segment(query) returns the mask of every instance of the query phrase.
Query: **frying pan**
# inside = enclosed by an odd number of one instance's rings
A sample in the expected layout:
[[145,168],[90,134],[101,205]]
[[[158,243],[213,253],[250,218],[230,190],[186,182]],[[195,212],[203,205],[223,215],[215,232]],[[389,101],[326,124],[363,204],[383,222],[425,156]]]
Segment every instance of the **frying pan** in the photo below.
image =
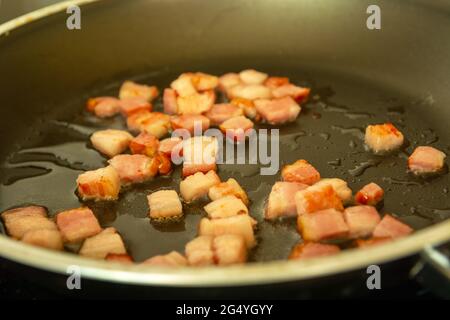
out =
[[[30,203],[47,206],[51,214],[81,205],[74,192],[76,176],[82,171],[102,167],[106,161],[87,144],[90,133],[101,128],[121,128],[125,125],[120,118],[99,121],[86,114],[82,107],[89,96],[116,95],[120,84],[127,79],[165,87],[181,72],[198,70],[218,75],[251,67],[271,74],[290,77],[294,83],[312,87],[312,97],[296,122],[280,128],[280,166],[303,157],[314,164],[324,177],[341,177],[355,190],[373,180],[387,190],[382,212],[392,212],[419,231],[406,238],[365,250],[346,250],[337,256],[301,261],[285,261],[293,245],[301,241],[293,221],[271,223],[263,221],[264,202],[273,184],[280,176],[260,176],[258,165],[219,165],[221,178],[235,177],[248,192],[252,201],[250,212],[260,222],[257,234],[259,245],[251,254],[249,264],[243,266],[175,270],[141,265],[126,266],[86,259],[67,253],[57,253],[23,245],[4,236],[0,236],[0,256],[34,280],[64,287],[67,266],[78,265],[84,280],[96,288],[134,288],[137,292],[152,295],[201,292],[207,287],[209,297],[227,292],[274,292],[275,288],[307,296],[316,289],[335,284],[341,289],[350,284],[365,287],[367,266],[381,265],[386,285],[407,276],[412,266],[414,272],[428,261],[448,280],[448,262],[434,248],[450,239],[450,201],[448,195],[448,173],[431,179],[413,178],[406,171],[406,158],[417,145],[430,144],[449,154],[450,95],[449,90],[450,44],[446,39],[450,31],[450,5],[440,1],[398,1],[324,0],[308,1],[230,0],[224,1],[141,0],[75,1],[82,9],[82,30],[66,29],[67,2],[42,9],[0,26],[0,127],[1,133],[0,210]],[[178,168],[170,178],[160,178],[127,191],[118,202],[106,205],[89,203],[103,226],[117,227],[137,261],[173,250],[182,250],[186,242],[195,237],[197,224],[203,214],[202,203],[184,206],[185,220],[167,225],[152,225],[146,217],[145,194],[162,187],[178,188],[180,173]],[[392,121],[409,139],[404,149],[394,155],[378,157],[366,152],[361,139],[362,131],[367,124]],[[381,30],[370,30],[366,27],[367,7],[376,3],[381,9]]]

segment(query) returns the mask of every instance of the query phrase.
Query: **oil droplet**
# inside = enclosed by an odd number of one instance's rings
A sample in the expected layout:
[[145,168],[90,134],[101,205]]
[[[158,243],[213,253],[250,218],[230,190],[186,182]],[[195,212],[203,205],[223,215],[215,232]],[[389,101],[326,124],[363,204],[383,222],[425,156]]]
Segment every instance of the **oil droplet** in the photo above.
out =
[[374,159],[370,159],[370,160],[363,162],[356,166],[355,168],[348,170],[349,174],[356,177],[360,176],[369,168],[378,166],[381,162],[381,160]]
[[330,134],[326,133],[320,133],[319,136],[325,140],[329,140],[330,136]]
[[323,116],[321,114],[317,112],[313,112],[312,115],[313,119],[317,119],[316,120],[321,118]]
[[334,130],[338,131],[343,134],[350,134],[362,140],[363,139],[364,139],[365,132],[364,129],[357,127],[344,127],[333,125],[330,127]]
[[352,148],[356,148],[357,146],[357,145],[352,139],[349,143],[349,146]]

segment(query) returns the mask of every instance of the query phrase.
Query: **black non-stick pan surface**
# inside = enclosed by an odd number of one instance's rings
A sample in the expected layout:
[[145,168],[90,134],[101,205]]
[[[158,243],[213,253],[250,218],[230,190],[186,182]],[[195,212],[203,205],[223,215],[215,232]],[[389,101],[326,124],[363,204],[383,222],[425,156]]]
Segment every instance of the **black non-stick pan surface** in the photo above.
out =
[[[144,83],[156,85],[162,90],[182,72],[198,70],[218,75],[247,68],[255,68],[273,75],[288,76],[294,83],[313,88],[309,101],[302,105],[302,112],[295,122],[280,127],[280,166],[305,158],[318,169],[323,177],[337,177],[346,180],[354,192],[372,180],[385,189],[385,200],[379,211],[393,213],[415,229],[422,229],[450,217],[449,182],[448,173],[429,179],[413,177],[407,170],[406,159],[417,145],[430,145],[450,154],[448,134],[438,131],[441,127],[428,116],[437,109],[430,108],[432,97],[418,97],[412,92],[401,92],[383,84],[345,73],[293,63],[266,61],[240,61],[209,61],[168,66],[154,71],[109,79],[106,86],[95,86],[78,97],[67,97],[66,105],[62,104],[43,115],[29,120],[31,129],[24,139],[7,142],[14,146],[14,151],[2,160],[0,195],[0,211],[22,205],[33,204],[46,206],[52,216],[61,211],[86,204],[93,209],[103,227],[113,226],[120,232],[132,256],[138,262],[155,255],[175,250],[182,252],[186,243],[196,236],[199,221],[205,214],[202,201],[183,205],[184,218],[178,222],[152,223],[148,217],[147,194],[162,188],[173,188],[179,191],[180,167],[168,177],[158,177],[152,181],[126,189],[117,202],[101,203],[81,203],[75,193],[77,176],[82,172],[105,166],[107,160],[90,146],[89,137],[94,131],[107,128],[127,129],[122,116],[106,120],[96,118],[86,112],[84,106],[88,96],[117,95],[120,84],[128,78]],[[219,165],[218,172],[223,181],[232,176],[246,189],[251,200],[250,214],[259,221],[257,233],[258,245],[251,253],[250,261],[266,261],[287,258],[292,247],[301,240],[295,225],[295,219],[273,222],[264,221],[264,205],[272,186],[281,176],[260,176],[258,165]],[[367,124],[391,122],[402,131],[406,139],[405,146],[398,152],[384,156],[376,156],[364,148],[364,131]],[[163,102],[159,98],[154,105],[160,110]],[[258,128],[277,128],[259,124]],[[341,243],[344,248],[349,243]]]

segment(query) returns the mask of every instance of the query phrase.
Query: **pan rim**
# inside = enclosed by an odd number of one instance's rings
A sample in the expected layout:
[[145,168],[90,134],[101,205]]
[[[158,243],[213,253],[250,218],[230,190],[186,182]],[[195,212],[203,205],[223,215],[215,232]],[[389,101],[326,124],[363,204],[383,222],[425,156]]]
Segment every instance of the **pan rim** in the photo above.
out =
[[[160,267],[140,265],[124,265],[98,260],[87,259],[73,254],[56,252],[27,245],[2,235],[0,237],[0,256],[18,263],[50,272],[61,274],[66,274],[69,266],[79,266],[82,277],[89,279],[125,284],[176,287],[209,287],[218,286],[225,287],[249,285],[259,285],[304,280],[356,270],[375,264],[381,264],[396,260],[416,254],[426,247],[442,244],[450,239],[450,219],[419,231],[407,237],[385,244],[363,250],[347,250],[336,256],[316,258],[302,261],[278,261],[258,263],[229,267],[191,268],[165,269]],[[83,5],[101,1],[99,0],[72,0],[48,6],[6,22],[0,25],[0,37],[8,35],[12,31],[35,21],[66,10],[71,5]]]

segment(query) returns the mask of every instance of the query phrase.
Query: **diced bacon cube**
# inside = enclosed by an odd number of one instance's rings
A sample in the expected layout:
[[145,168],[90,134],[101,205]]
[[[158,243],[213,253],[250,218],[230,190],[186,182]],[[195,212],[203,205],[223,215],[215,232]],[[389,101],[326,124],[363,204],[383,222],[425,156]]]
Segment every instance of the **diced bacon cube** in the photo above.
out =
[[426,146],[418,146],[414,151],[408,159],[408,166],[410,171],[416,174],[423,174],[434,173],[440,171],[444,167],[445,163],[444,161],[446,157],[445,153],[439,150],[432,147]]
[[183,115],[179,116],[173,116],[171,119],[172,130],[180,129],[184,129],[188,131],[192,134],[196,133],[200,134],[207,130],[210,126],[210,119],[202,115]]
[[140,124],[139,128],[141,132],[146,132],[155,136],[159,139],[163,137],[168,134],[171,127],[170,120],[170,116],[159,112],[152,112],[149,116],[142,120]]
[[173,251],[168,254],[155,256],[144,261],[143,264],[147,265],[165,267],[178,267],[187,266],[188,262],[187,262],[186,258],[179,253],[175,251]]
[[310,89],[293,85],[294,84],[286,84],[281,86],[280,86],[272,90],[272,94],[274,98],[281,98],[289,96],[296,100],[298,102],[304,102],[308,97],[310,93]]
[[176,91],[172,89],[168,88],[164,89],[163,100],[164,113],[172,115],[178,113],[177,96]]
[[210,219],[225,218],[241,214],[248,214],[248,210],[245,204],[238,198],[232,195],[230,195],[218,199],[208,204],[204,208],[208,215]]
[[290,165],[284,166],[281,173],[283,181],[292,182],[297,182],[309,185],[313,185],[321,179],[320,174],[310,163],[305,160],[297,160],[296,162]]
[[231,88],[242,83],[240,76],[236,73],[228,73],[219,77],[219,87],[222,91],[226,92]]
[[257,111],[253,101],[251,100],[240,98],[233,98],[230,103],[238,107],[243,110],[243,112],[246,117],[255,121],[259,121],[260,120],[260,116]]
[[345,209],[344,212],[344,217],[347,224],[349,228],[349,236],[353,238],[357,238],[370,236],[375,228],[381,220],[380,216],[378,212],[374,207],[370,206],[353,206]]
[[220,179],[214,171],[210,171],[205,174],[201,172],[198,172],[185,178],[180,184],[180,192],[183,199],[187,202],[189,202],[202,197],[206,195],[211,187],[220,183]]
[[312,258],[327,256],[336,254],[340,252],[340,248],[336,245],[316,243],[312,242],[308,242],[306,243],[302,243],[295,246],[292,251],[289,257],[290,260],[298,260]]
[[206,91],[203,93],[197,93],[192,95],[186,96],[179,96],[177,99],[178,110],[178,114],[185,115],[195,115],[201,114],[207,112],[211,109],[215,102],[216,96],[214,91]]
[[133,138],[129,144],[129,147],[133,155],[134,154],[143,154],[148,156],[151,157],[155,156],[159,149],[159,140],[154,136],[148,133],[144,132],[141,132],[137,137]]
[[110,129],[105,130],[97,131],[91,136],[90,140],[94,148],[103,154],[111,158],[125,151],[128,147],[130,142],[133,138],[131,134],[126,131],[120,130]]
[[191,75],[191,80],[193,84],[197,91],[202,92],[202,91],[213,90],[219,85],[219,80],[217,76],[215,76],[208,74],[200,72],[198,72]]
[[365,137],[365,141],[366,145],[376,153],[382,153],[394,150],[399,148],[403,145],[404,141],[404,137],[402,133],[391,123],[384,123],[386,124],[370,125],[366,128]]
[[227,182],[222,182],[210,188],[208,194],[209,198],[214,201],[226,196],[232,195],[242,200],[243,203],[247,206],[249,205],[249,201],[248,197],[246,193],[235,179],[231,178],[226,181]]
[[243,116],[234,117],[229,119],[225,121],[220,125],[220,129],[224,132],[227,138],[233,141],[241,142],[245,140],[248,133],[254,126],[253,122],[247,118]]
[[214,251],[216,264],[224,266],[244,263],[247,259],[247,248],[245,240],[243,236],[241,235],[225,234],[227,235],[223,235],[215,237],[213,241],[213,249]]
[[264,83],[268,77],[269,76],[265,73],[260,72],[252,69],[246,69],[248,70],[244,70],[239,73],[240,78],[245,84],[254,85],[259,85]]
[[149,213],[150,218],[157,219],[170,218],[182,215],[182,205],[177,193],[173,190],[160,190],[151,194],[147,196],[150,210]]
[[156,98],[160,94],[156,86],[149,86],[135,83],[131,81],[125,81],[120,89],[119,96],[120,99],[139,98],[143,99],[150,102]]
[[21,241],[31,245],[49,249],[56,250],[60,251],[64,249],[63,241],[61,235],[59,231],[54,229],[38,229],[36,230],[31,230],[25,233]]
[[144,110],[144,111],[137,112],[131,115],[127,118],[127,126],[129,130],[138,132],[141,131],[141,125],[143,121],[151,118],[152,117],[152,113],[148,110]]
[[206,172],[217,169],[216,160],[218,153],[218,143],[216,137],[200,136],[196,136],[183,141],[183,168],[182,173],[184,177],[191,175],[198,172]]
[[188,74],[182,74],[175,80],[171,83],[171,88],[176,91],[177,95],[181,97],[186,97],[194,95],[198,94],[197,93],[197,91],[192,81],[192,77]]
[[355,202],[359,204],[365,205],[369,205],[373,206],[380,202],[383,199],[384,195],[384,191],[380,186],[373,182],[366,185],[360,190],[356,193],[355,198]]
[[389,214],[386,214],[381,221],[375,228],[373,232],[373,237],[378,238],[395,238],[402,237],[408,235],[413,232],[413,229],[409,226],[403,223]]
[[113,200],[117,200],[121,188],[119,173],[112,167],[107,165],[107,167],[91,171],[84,172],[77,177],[77,188],[78,194],[82,200],[95,200],[99,201],[103,200],[108,201]]
[[129,98],[121,100],[120,104],[120,108],[121,112],[124,117],[128,117],[135,113],[145,111],[151,112],[153,108],[152,104],[151,104],[147,101],[141,98]]
[[381,244],[386,243],[392,241],[392,238],[370,238],[368,239],[357,239],[356,242],[356,246],[360,248],[365,248],[370,247]]
[[60,231],[64,241],[71,243],[76,243],[86,238],[91,237],[101,232],[102,230],[97,219],[93,213],[92,210],[86,207],[75,209],[62,212],[56,215],[56,223]]
[[90,98],[87,103],[87,108],[89,112],[93,112],[97,117],[103,118],[112,117],[120,112],[121,101],[119,99],[112,97],[98,97],[96,98]]
[[81,256],[97,259],[105,259],[108,254],[126,254],[126,249],[123,241],[121,237],[117,232],[115,228],[107,228],[98,234],[86,239],[83,244],[79,252]]
[[172,163],[170,157],[163,153],[158,153],[155,157],[155,159],[158,163],[158,171],[160,175],[167,175],[171,173],[172,171]]
[[125,185],[133,183],[141,183],[150,179],[154,177],[158,172],[159,164],[160,164],[158,160],[154,158],[150,158],[144,155],[134,154],[136,155],[120,155],[116,156],[109,160],[110,165],[116,170],[119,176],[121,183]]
[[259,84],[255,84],[251,85],[247,84],[239,84],[228,89],[228,95],[230,99],[241,98],[250,100],[263,99],[268,99],[272,98],[272,94],[270,89],[263,85]]
[[200,221],[199,228],[199,235],[204,236],[213,236],[215,237],[228,234],[239,235],[243,237],[245,241],[247,248],[253,248],[256,244],[253,228],[254,220],[248,215],[238,215],[230,217],[219,219],[210,219],[204,218]]
[[295,199],[296,192],[306,189],[308,185],[300,183],[292,182],[276,182],[271,191],[269,197],[265,214],[265,219],[275,219],[279,217],[288,217],[297,215]]
[[271,89],[275,89],[284,85],[286,85],[290,83],[289,78],[285,77],[270,77],[265,80],[264,85]]
[[352,197],[352,190],[348,187],[347,182],[341,179],[337,178],[325,178],[314,184],[317,186],[329,185],[333,187],[334,190],[344,203],[347,203],[351,201]]
[[55,223],[47,218],[47,211],[45,208],[38,206],[31,206],[27,207],[16,208],[6,211],[1,214],[7,233],[12,237],[20,240],[27,233],[31,231],[44,229],[55,230],[57,229]]
[[348,235],[349,229],[344,219],[342,212],[332,209],[323,210],[311,213],[306,213],[299,216],[297,221],[298,227],[303,239],[306,241],[318,242],[324,240],[330,239],[343,238]]
[[170,157],[172,157],[172,153],[173,151],[175,156],[180,157],[182,156],[183,145],[183,141],[181,138],[177,137],[171,137],[160,141],[159,148],[159,152],[164,154]]
[[116,254],[110,253],[106,256],[105,260],[108,261],[116,262],[118,263],[133,264],[134,262],[133,258],[130,255],[126,254]]
[[213,243],[213,236],[199,236],[186,244],[185,250],[185,254],[189,265],[194,266],[202,266],[213,265],[215,262],[214,258]]
[[342,202],[342,201],[334,190],[330,185],[326,185],[322,186],[311,186],[307,188],[296,193],[295,198],[297,210],[297,214],[301,215],[327,209],[335,209],[343,212],[344,208]]
[[223,103],[219,104],[214,104],[212,108],[206,113],[205,112],[205,116],[209,118],[211,122],[211,125],[215,125],[217,126],[221,124],[225,121],[229,119],[234,117],[243,115],[243,109],[233,104]]
[[264,120],[270,124],[283,124],[283,123],[295,121],[301,111],[301,107],[297,103],[295,100],[290,97],[283,97],[285,98],[273,99],[260,99],[254,101],[257,112],[261,115]]

